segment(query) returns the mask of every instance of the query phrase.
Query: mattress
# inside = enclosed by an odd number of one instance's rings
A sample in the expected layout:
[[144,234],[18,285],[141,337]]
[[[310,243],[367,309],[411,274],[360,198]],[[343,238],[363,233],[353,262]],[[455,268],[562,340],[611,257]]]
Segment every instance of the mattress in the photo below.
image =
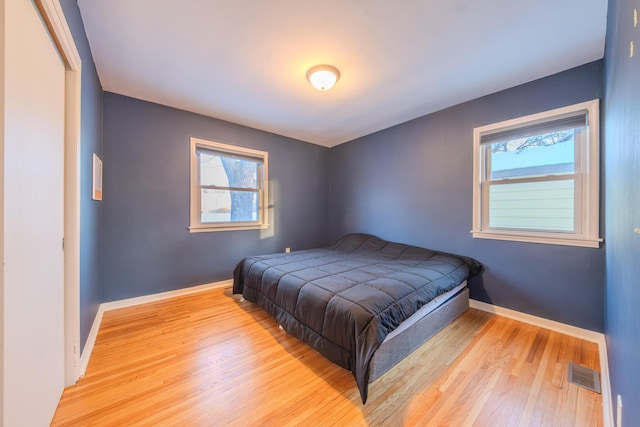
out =
[[447,301],[467,286],[467,282],[465,279],[463,282],[449,291],[438,296],[425,305],[404,321],[394,330],[386,336],[383,343],[388,341],[407,330],[413,325]]

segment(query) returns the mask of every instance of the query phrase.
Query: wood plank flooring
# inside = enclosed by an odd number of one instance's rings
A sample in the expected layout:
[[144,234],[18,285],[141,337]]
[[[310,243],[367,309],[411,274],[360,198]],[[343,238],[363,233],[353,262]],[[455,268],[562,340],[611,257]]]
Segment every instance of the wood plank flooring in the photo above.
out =
[[105,313],[86,375],[75,385],[65,389],[52,424],[56,426],[295,426],[339,425],[344,426],[602,426],[601,395],[567,382],[568,363],[572,362],[599,370],[598,348],[596,344],[473,309],[469,310],[398,365],[370,385],[369,401],[363,406],[351,373],[329,362],[311,348],[279,329],[273,318],[251,303],[241,303],[226,289],[217,289]]

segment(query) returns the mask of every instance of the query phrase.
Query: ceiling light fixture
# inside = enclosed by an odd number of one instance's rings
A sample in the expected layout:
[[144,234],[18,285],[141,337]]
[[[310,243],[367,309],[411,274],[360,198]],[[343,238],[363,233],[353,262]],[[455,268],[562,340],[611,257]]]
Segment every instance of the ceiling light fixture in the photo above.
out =
[[311,84],[317,89],[321,91],[325,91],[331,89],[339,78],[340,76],[338,69],[330,65],[316,65],[308,70],[306,75]]

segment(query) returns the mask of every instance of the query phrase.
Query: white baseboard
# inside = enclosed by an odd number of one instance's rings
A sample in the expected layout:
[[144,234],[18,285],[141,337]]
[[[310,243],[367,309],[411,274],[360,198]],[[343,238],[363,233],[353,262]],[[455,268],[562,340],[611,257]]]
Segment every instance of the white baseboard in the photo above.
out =
[[108,302],[100,305],[81,355],[80,360],[79,373],[80,377],[84,376],[93,350],[104,312],[162,300],[217,288],[232,286],[234,280],[230,279],[222,281],[206,284],[165,292],[138,297]]
[[601,339],[598,341],[601,371],[602,404],[603,404],[603,422],[604,427],[614,427],[614,417],[611,388],[610,382],[609,365],[608,361],[606,340],[603,333]]
[[475,300],[470,299],[469,303],[470,307],[476,309],[502,316],[574,337],[593,342],[597,344],[599,349],[600,369],[604,427],[613,427],[613,414],[607,352],[607,348],[604,334],[597,332],[554,321],[505,308]]
[[597,343],[603,338],[603,334],[589,330],[535,316],[513,310],[471,299],[470,300],[470,307],[483,311],[514,319],[526,323],[572,336],[589,341]]
[[104,310],[101,304],[98,309],[84,347],[81,353],[79,371],[79,377],[83,377],[85,375],[91,354],[93,350],[103,316]]
[[223,281],[200,285],[181,289],[148,295],[126,299],[108,302],[101,304],[105,311],[113,310],[162,300],[212,289],[230,286],[233,284],[233,279]]

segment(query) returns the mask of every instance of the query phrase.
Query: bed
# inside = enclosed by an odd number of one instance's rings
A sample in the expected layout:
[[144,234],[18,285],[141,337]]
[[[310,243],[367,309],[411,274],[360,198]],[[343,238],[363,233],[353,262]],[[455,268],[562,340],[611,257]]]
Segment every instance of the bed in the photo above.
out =
[[348,234],[331,246],[324,248],[244,258],[234,269],[233,292],[258,305],[274,317],[283,329],[311,346],[328,359],[353,373],[363,402],[367,401],[368,385],[468,308],[468,291],[465,286],[467,278],[479,272],[482,266],[474,259],[394,242],[389,242],[367,234]]

